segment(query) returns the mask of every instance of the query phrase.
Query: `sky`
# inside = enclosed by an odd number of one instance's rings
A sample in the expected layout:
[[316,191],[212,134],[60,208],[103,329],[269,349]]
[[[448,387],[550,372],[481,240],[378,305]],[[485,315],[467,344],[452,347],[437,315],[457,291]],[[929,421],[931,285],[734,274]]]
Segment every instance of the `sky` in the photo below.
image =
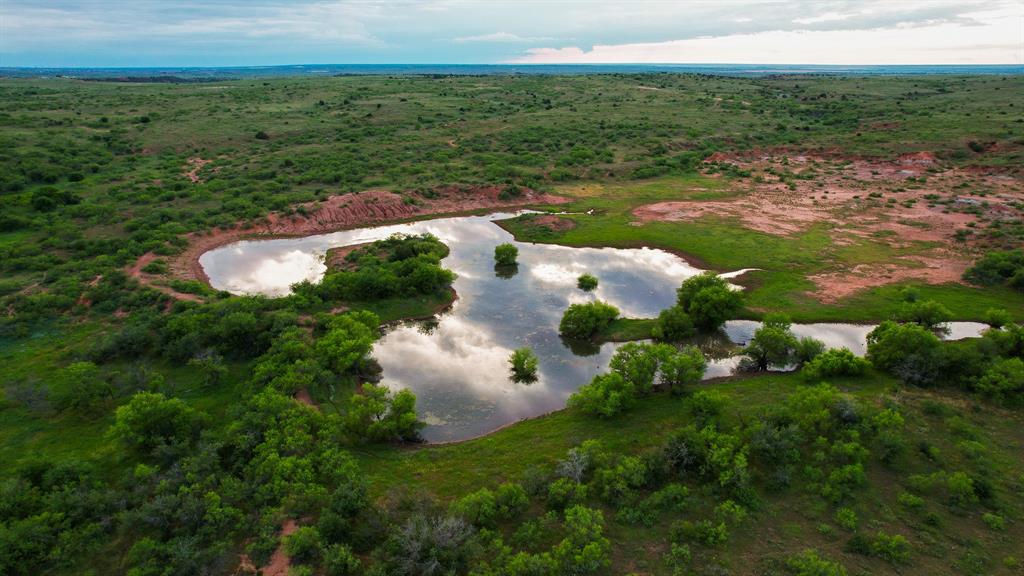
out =
[[78,67],[125,66],[250,66],[296,64],[681,63],[831,64],[1024,64],[1024,0],[705,1],[701,0],[566,1],[442,0],[405,1],[301,0],[0,0],[0,66]]

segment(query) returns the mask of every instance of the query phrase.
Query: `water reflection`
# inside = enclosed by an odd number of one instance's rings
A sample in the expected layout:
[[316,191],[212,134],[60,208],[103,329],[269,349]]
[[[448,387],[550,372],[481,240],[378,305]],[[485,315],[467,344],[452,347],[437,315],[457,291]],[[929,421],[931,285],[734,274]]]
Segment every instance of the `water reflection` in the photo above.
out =
[[[416,393],[421,416],[428,424],[423,436],[432,441],[458,440],[482,434],[509,423],[561,408],[571,393],[606,368],[617,345],[563,340],[556,331],[559,320],[568,304],[599,299],[613,303],[627,317],[651,317],[672,304],[680,281],[701,271],[666,251],[645,249],[579,248],[521,243],[492,222],[511,214],[496,214],[488,216],[462,217],[339,232],[302,238],[238,242],[206,253],[199,260],[215,288],[235,293],[287,294],[290,284],[303,280],[320,281],[324,272],[323,255],[331,248],[382,239],[394,233],[433,233],[452,250],[443,263],[458,274],[454,286],[460,297],[449,311],[435,319],[390,327],[373,349],[382,370],[382,383],[393,388],[409,388]],[[759,323],[731,320],[719,334],[693,341],[710,358],[706,378],[728,376],[736,366],[738,346],[747,343]],[[862,355],[865,336],[872,326],[832,324],[794,325],[796,335],[818,337],[831,347],[845,346]],[[510,379],[508,359],[513,349],[525,346],[532,348],[539,360],[537,382],[518,385]],[[519,250],[518,265],[511,270],[497,270],[492,259],[495,245],[511,241]],[[598,289],[588,293],[576,288],[577,278],[587,272],[600,278]],[[978,327],[954,323],[950,337],[977,335]]]

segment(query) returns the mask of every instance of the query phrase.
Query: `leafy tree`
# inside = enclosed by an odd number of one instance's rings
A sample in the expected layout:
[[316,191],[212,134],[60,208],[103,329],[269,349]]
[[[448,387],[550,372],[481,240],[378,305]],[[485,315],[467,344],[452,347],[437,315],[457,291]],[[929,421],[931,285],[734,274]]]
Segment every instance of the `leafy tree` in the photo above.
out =
[[516,246],[510,243],[503,243],[495,247],[494,256],[496,266],[514,266],[517,262],[518,250]]
[[514,350],[509,359],[513,380],[517,382],[531,382],[537,380],[538,359],[529,347],[525,347]]
[[688,314],[697,328],[702,331],[709,332],[716,330],[727,320],[733,317],[742,307],[742,294],[731,289],[727,282],[712,272],[708,272],[689,278],[683,282],[677,292],[678,305]]
[[794,349],[794,360],[797,364],[804,365],[814,359],[827,350],[824,342],[807,336],[799,338]]
[[117,408],[114,423],[110,429],[110,434],[142,453],[148,453],[162,445],[188,444],[195,440],[203,426],[204,417],[179,398],[168,399],[161,393],[141,392],[134,395],[128,403]]
[[57,376],[58,387],[55,394],[58,407],[64,409],[89,410],[96,409],[99,405],[113,397],[113,388],[96,365],[91,362],[77,362],[71,364],[59,372]]
[[353,394],[348,412],[344,416],[344,428],[353,438],[368,441],[415,441],[419,439],[419,431],[424,425],[417,417],[415,410],[416,397],[410,390],[402,390],[392,395],[386,387],[364,383],[361,394]]
[[614,320],[619,316],[619,310],[615,307],[600,300],[583,304],[573,304],[568,307],[559,324],[559,330],[562,335],[571,338],[586,339],[591,337],[608,326]]
[[565,520],[566,538],[553,548],[552,555],[565,574],[593,574],[610,565],[610,542],[603,536],[604,520],[601,511],[578,505],[565,510]]
[[567,403],[569,407],[576,408],[590,414],[610,417],[615,415],[632,405],[635,401],[636,391],[633,385],[617,372],[596,375],[590,383],[583,386],[570,396]]
[[621,375],[638,395],[648,394],[652,388],[662,362],[676,353],[676,349],[669,345],[630,342],[620,346],[612,357],[609,364],[611,370]]
[[223,357],[211,350],[200,354],[189,361],[188,365],[192,367],[197,368],[200,373],[202,387],[209,388],[215,387],[222,383],[228,373],[228,369],[223,362]]
[[360,368],[365,361],[377,336],[378,316],[369,312],[359,311],[334,317],[329,324],[328,332],[318,339],[314,346],[316,356],[322,363],[336,374],[345,374]]
[[884,321],[867,336],[867,358],[879,369],[893,373],[908,383],[917,384],[930,384],[937,378],[942,368],[942,362],[939,339],[929,330],[917,324],[900,324],[890,321]]
[[745,357],[741,367],[748,370],[765,371],[772,367],[783,367],[795,363],[795,352],[798,345],[798,341],[791,331],[789,319],[781,315],[768,315],[761,326],[755,332],[751,340],[742,352]]
[[1024,360],[1017,358],[1000,359],[992,365],[976,383],[975,388],[982,394],[998,402],[1013,406],[1021,404],[1024,400]]
[[291,534],[284,538],[284,547],[291,560],[299,564],[304,564],[315,563],[320,559],[321,553],[321,536],[316,527],[310,526],[300,526]]
[[680,394],[684,392],[687,386],[697,383],[702,379],[707,366],[706,358],[696,346],[687,346],[680,351],[668,357],[660,365],[660,385],[671,390],[673,394]]
[[333,544],[323,549],[322,553],[323,557],[323,564],[326,576],[354,576],[360,572],[361,563],[349,547],[343,544]]
[[578,277],[577,284],[578,288],[587,292],[592,291],[598,287],[599,281],[597,277],[590,274],[584,274]]
[[[1019,250],[1011,251],[997,251],[988,253],[964,273],[964,279],[972,283],[984,286],[998,285],[1011,282],[1024,268],[1024,251]],[[1024,290],[1024,285],[1016,288]]]
[[821,380],[836,376],[859,376],[864,374],[870,365],[868,361],[855,355],[848,348],[828,349],[803,366],[802,373],[803,377],[808,380]]
[[952,319],[953,315],[945,306],[933,300],[927,300],[910,303],[906,303],[902,306],[897,314],[897,319],[903,322],[912,322],[931,329]]
[[986,310],[984,317],[984,322],[988,324],[993,328],[999,329],[1000,328],[1011,323],[1012,319],[1007,311],[1003,309],[997,309],[994,308]]
[[497,516],[497,505],[494,493],[489,488],[482,488],[461,498],[453,503],[450,508],[450,515],[464,519],[469,523],[479,527],[493,527]]
[[655,339],[667,341],[679,341],[694,335],[696,330],[693,321],[681,306],[676,305],[661,311],[658,318],[655,326],[652,330],[652,335]]

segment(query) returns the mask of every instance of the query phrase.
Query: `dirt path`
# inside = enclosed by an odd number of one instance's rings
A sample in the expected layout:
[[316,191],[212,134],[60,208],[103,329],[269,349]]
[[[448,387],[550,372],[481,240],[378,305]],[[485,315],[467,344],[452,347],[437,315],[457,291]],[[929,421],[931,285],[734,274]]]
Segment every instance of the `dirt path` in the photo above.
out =
[[[274,552],[267,564],[260,569],[261,576],[287,576],[290,566],[290,559],[285,551],[283,543],[281,543]],[[297,522],[293,519],[289,518],[283,522],[281,530],[281,538],[282,540],[296,531],[298,527]]]
[[[478,210],[514,208],[543,204],[559,204],[570,202],[568,198],[523,189],[519,196],[502,199],[503,186],[483,187],[447,187],[434,190],[430,197],[415,193],[399,194],[382,190],[373,190],[331,197],[321,202],[302,205],[291,215],[273,213],[257,223],[216,230],[203,234],[194,233],[188,236],[189,244],[183,252],[167,260],[172,275],[176,278],[210,282],[199,262],[199,257],[211,249],[243,239],[303,236],[366,226],[404,221],[427,215],[457,214]],[[156,258],[149,253],[141,257],[129,270],[129,274],[174,297],[187,300],[198,299],[195,295],[179,293],[152,283],[140,269]]]

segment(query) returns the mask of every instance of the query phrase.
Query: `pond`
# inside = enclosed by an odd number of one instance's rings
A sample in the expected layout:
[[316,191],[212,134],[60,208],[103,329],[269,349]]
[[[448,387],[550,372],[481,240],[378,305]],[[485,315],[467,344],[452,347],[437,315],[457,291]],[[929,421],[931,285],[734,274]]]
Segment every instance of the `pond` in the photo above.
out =
[[[409,388],[416,394],[419,413],[427,425],[422,434],[428,441],[454,441],[481,435],[516,421],[560,409],[573,391],[605,369],[618,344],[589,345],[565,342],[556,327],[568,304],[600,299],[617,306],[625,317],[653,317],[674,303],[677,285],[702,271],[669,252],[653,249],[578,248],[518,242],[493,222],[515,214],[498,213],[485,216],[455,217],[323,234],[301,238],[242,241],[212,250],[199,259],[214,288],[238,294],[287,295],[290,285],[301,280],[319,281],[325,272],[324,256],[328,249],[386,238],[394,233],[415,234],[431,232],[451,248],[443,264],[458,274],[454,287],[459,296],[451,309],[429,321],[408,322],[387,328],[372,352],[383,369],[382,383],[394,389]],[[759,323],[751,321],[730,321],[720,333],[697,342],[710,360],[706,378],[728,375],[735,364],[736,345],[746,343]],[[818,337],[831,347],[845,346],[862,355],[865,336],[874,326],[845,324],[794,325],[795,334]],[[528,385],[510,380],[508,358],[513,348],[529,346],[539,357],[539,380]],[[509,241],[519,247],[518,267],[512,271],[496,271],[492,260],[495,245]],[[589,294],[576,288],[577,277],[585,272],[599,277],[600,285]],[[954,337],[976,336],[985,325],[954,322]],[[743,270],[722,276],[735,277]]]

